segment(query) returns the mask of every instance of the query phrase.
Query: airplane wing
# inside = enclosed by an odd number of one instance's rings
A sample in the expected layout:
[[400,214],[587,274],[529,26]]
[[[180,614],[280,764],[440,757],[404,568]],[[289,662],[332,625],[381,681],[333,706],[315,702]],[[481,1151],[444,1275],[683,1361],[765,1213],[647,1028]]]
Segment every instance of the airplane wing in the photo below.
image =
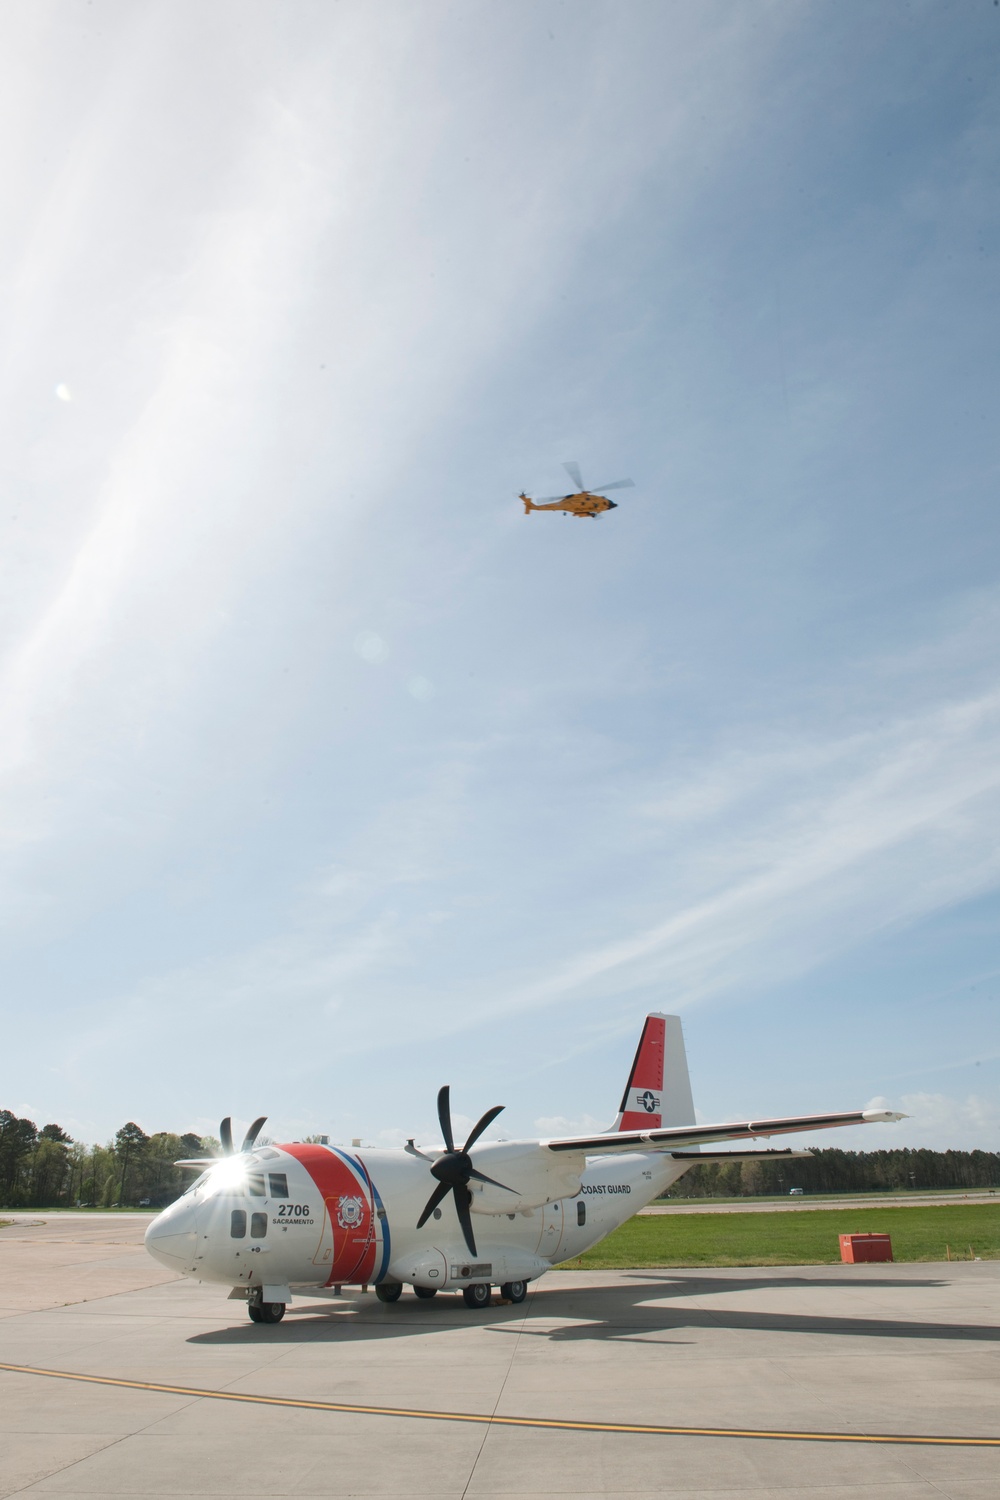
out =
[[588,1136],[565,1137],[544,1140],[540,1144],[555,1152],[579,1152],[589,1156],[676,1150],[706,1144],[862,1124],[897,1121],[907,1117],[902,1113],[885,1110],[866,1110],[811,1116],[756,1120],[727,1124],[662,1128],[645,1131],[621,1131]]

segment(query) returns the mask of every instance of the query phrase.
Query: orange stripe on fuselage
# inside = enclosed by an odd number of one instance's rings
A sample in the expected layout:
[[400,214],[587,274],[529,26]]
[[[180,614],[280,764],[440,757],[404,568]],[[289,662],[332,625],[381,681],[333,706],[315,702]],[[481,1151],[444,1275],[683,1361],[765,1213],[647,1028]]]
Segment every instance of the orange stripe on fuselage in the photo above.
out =
[[326,1285],[342,1283],[369,1282],[372,1278],[376,1261],[376,1221],[372,1192],[364,1173],[349,1158],[327,1147],[310,1144],[283,1144],[281,1148],[301,1163],[312,1178],[322,1196],[331,1224],[334,1248],[331,1269]]

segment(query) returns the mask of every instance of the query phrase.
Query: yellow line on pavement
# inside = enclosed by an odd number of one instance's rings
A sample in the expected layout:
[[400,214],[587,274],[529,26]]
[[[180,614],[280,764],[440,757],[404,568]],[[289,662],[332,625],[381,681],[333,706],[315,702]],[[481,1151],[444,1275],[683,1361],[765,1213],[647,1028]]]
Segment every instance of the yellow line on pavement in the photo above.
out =
[[459,1422],[502,1427],[532,1428],[565,1431],[792,1441],[1000,1448],[1000,1437],[797,1431],[696,1426],[681,1426],[573,1420],[441,1411],[321,1401],[201,1388],[50,1369],[0,1362],[0,1371],[155,1392],[179,1396],[285,1407],[296,1409],[436,1421]]

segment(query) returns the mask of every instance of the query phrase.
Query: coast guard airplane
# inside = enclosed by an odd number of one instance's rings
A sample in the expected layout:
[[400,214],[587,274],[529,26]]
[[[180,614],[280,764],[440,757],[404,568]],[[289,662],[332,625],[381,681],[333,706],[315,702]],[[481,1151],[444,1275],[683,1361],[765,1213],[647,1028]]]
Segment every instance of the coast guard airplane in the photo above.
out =
[[705,1151],[716,1143],[905,1118],[897,1112],[873,1110],[697,1126],[679,1017],[648,1014],[616,1122],[606,1133],[535,1140],[478,1142],[503,1106],[486,1111],[460,1149],[453,1138],[448,1086],[437,1095],[442,1145],[421,1151],[411,1139],[403,1149],[349,1150],[316,1144],[255,1145],[265,1116],[252,1123],[239,1151],[234,1151],[230,1120],[221,1122],[222,1157],[179,1164],[206,1167],[196,1181],[149,1225],[144,1242],[155,1259],[190,1278],[230,1286],[256,1323],[278,1323],[294,1293],[337,1295],[344,1285],[373,1285],[380,1300],[394,1303],[408,1283],[418,1297],[431,1298],[439,1291],[460,1291],[469,1308],[488,1307],[493,1285],[513,1304],[524,1300],[528,1282],[592,1246],[664,1191],[697,1161],[802,1156],[810,1153],[781,1150]]

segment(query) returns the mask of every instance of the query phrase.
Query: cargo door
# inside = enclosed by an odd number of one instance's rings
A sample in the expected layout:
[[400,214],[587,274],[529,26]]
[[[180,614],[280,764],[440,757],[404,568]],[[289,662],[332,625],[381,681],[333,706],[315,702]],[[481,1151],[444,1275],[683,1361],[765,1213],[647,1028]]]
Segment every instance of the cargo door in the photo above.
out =
[[541,1211],[542,1223],[536,1253],[547,1260],[557,1260],[564,1231],[564,1219],[563,1202],[561,1200],[547,1205]]

